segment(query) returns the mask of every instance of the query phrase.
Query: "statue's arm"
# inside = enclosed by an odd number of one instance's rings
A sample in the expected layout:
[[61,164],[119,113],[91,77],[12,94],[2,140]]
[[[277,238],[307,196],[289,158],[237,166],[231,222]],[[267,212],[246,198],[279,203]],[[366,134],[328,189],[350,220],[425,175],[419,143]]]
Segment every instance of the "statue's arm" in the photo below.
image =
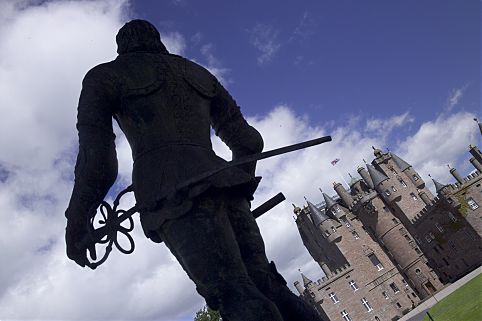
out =
[[115,146],[115,137],[112,126],[113,109],[115,102],[115,97],[109,80],[105,74],[93,69],[84,78],[78,107],[77,126],[79,141],[79,151],[75,168],[75,182],[66,217],[73,220],[79,216],[85,217],[90,209],[98,206],[105,196],[117,177],[117,160]]
[[[112,123],[113,110],[116,103],[115,92],[112,82],[106,73],[96,67],[87,73],[83,81],[81,93],[78,106],[77,125],[79,141],[79,150],[75,167],[75,180],[73,190],[68,207],[65,214],[68,220],[66,239],[67,239],[67,254],[79,264],[77,252],[73,244],[85,234],[85,225],[91,212],[98,207],[117,177],[117,161]],[[85,249],[83,252],[85,257]]]
[[[231,149],[233,160],[246,155],[260,153],[263,149],[264,143],[262,137],[258,131],[247,123],[234,99],[230,95],[221,84],[217,83],[216,94],[212,100],[211,109],[211,123],[216,135],[220,137],[223,142]],[[256,164],[247,164],[242,168],[254,176],[255,166]]]

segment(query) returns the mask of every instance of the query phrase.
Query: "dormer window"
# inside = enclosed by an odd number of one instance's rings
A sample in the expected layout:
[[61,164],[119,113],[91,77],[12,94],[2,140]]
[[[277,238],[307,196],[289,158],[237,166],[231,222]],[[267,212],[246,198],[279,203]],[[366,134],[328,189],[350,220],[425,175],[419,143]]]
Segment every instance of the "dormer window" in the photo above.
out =
[[387,189],[386,191],[385,189],[385,194],[388,196],[392,195],[391,194],[391,192]]
[[420,178],[415,174],[413,174],[412,176],[414,181],[416,181]]
[[393,186],[391,186],[392,191],[395,192],[398,190]]
[[414,193],[410,193],[410,197],[411,196],[413,200],[418,200],[418,198]]
[[407,187],[407,185],[403,179],[399,178],[399,180],[400,184],[404,187]]

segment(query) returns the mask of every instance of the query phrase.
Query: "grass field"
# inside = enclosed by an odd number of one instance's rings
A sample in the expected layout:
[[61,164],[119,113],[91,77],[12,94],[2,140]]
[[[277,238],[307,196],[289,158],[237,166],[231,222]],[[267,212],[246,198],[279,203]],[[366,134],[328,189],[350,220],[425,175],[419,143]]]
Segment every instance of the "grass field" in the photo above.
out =
[[[430,314],[435,321],[482,321],[482,274],[479,275],[432,307],[429,311]],[[422,321],[430,321],[429,317],[426,315]]]

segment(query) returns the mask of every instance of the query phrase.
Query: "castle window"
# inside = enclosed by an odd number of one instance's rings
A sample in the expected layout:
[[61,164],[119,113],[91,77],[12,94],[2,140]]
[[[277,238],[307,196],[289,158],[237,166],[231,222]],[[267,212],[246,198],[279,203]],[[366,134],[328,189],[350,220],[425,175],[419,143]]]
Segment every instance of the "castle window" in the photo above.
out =
[[421,254],[421,252],[419,248],[417,247],[414,248],[417,254]]
[[413,174],[412,176],[414,181],[416,181],[420,178],[415,174]]
[[409,286],[405,279],[402,279],[402,282],[406,288],[407,287]]
[[388,196],[392,195],[391,194],[389,190],[387,190],[389,189],[385,190],[385,194]]
[[418,198],[414,193],[410,193],[410,197],[411,196],[413,200],[418,200]]
[[403,179],[399,178],[399,181],[400,183],[404,188],[408,186],[407,185]]
[[443,233],[444,232],[444,228],[438,223],[435,223],[436,228],[440,231],[439,232]]
[[367,299],[366,298],[362,298],[361,300],[362,304],[367,310],[367,312],[369,312],[373,310],[373,309],[369,304]]
[[355,231],[353,231],[352,234],[355,239],[359,239],[359,236],[357,232]]
[[379,271],[383,270],[384,268],[382,264],[379,260],[376,255],[372,253],[373,254],[368,255],[368,257],[372,263],[377,269]]
[[336,232],[336,228],[333,226],[331,226],[332,231],[335,232]]
[[458,221],[457,217],[451,212],[449,211],[447,212],[449,217],[453,222],[457,222]]
[[448,241],[450,247],[455,251],[457,251],[457,249],[454,242],[451,240]]
[[380,318],[377,316],[375,316],[375,321],[380,321]]
[[477,240],[477,238],[476,234],[472,233],[470,233],[467,229],[463,229],[465,235],[475,241]]
[[427,235],[426,233],[425,238],[428,244],[429,243],[432,241],[432,240],[431,236],[428,234]]
[[399,291],[399,290],[395,283],[391,283],[390,286],[390,287],[393,291],[394,293],[398,293]]
[[474,210],[480,207],[478,205],[472,197],[469,197],[467,200],[467,202],[471,209]]
[[347,310],[343,310],[341,313],[342,317],[345,321],[352,321],[352,320],[349,315],[346,311]]
[[345,224],[347,228],[350,228],[351,226],[350,222],[347,220],[343,219],[343,223]]
[[418,276],[419,274],[420,276],[421,270],[417,268],[415,271],[415,272]]
[[407,234],[404,235],[404,236],[406,240],[410,241],[411,239],[409,235]]
[[393,186],[391,186],[392,191],[395,192],[398,190]]
[[389,298],[389,294],[388,296],[387,292],[383,291],[382,294],[384,297],[384,298],[388,300]]
[[401,304],[398,302],[396,302],[397,308],[401,308]]
[[350,287],[354,290],[352,291],[357,291],[359,289],[355,281],[353,280],[352,279],[349,283]]
[[334,304],[338,303],[339,301],[335,293],[333,292],[332,291],[329,295],[330,298]]

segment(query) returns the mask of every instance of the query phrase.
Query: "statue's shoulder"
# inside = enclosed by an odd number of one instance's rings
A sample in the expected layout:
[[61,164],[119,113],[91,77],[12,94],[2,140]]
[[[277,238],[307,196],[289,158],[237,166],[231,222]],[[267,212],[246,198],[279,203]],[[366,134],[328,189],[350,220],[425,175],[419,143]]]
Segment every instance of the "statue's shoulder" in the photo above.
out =
[[215,76],[210,73],[207,69],[200,65],[179,55],[169,54],[167,56],[169,60],[171,65],[175,70],[177,72],[181,73],[185,81],[192,87],[201,94],[209,98],[214,97],[217,90],[218,82]]
[[115,66],[115,61],[109,61],[111,62],[102,63],[98,65],[95,66],[88,71],[84,77],[84,82],[89,81],[101,82],[112,81],[116,78]]

